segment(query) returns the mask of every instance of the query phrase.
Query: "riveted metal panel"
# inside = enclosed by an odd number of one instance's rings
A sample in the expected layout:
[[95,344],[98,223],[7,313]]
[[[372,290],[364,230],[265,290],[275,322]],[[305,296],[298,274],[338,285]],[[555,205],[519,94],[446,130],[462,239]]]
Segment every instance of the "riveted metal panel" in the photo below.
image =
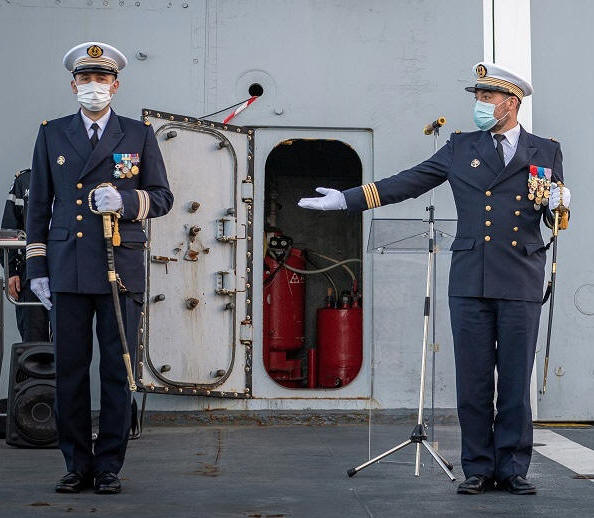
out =
[[251,396],[252,343],[251,338],[252,304],[252,200],[245,197],[246,185],[252,183],[254,130],[146,109],[142,114],[145,122],[153,124],[166,166],[171,189],[175,194],[174,206],[167,216],[151,221],[149,225],[150,247],[147,258],[147,302],[138,355],[137,376],[142,390],[158,393],[244,398]]

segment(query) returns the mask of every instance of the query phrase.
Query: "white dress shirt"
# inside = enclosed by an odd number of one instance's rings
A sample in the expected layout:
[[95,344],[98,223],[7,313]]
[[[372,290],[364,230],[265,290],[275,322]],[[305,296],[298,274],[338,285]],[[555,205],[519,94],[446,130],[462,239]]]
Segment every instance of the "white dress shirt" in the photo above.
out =
[[[503,150],[504,158],[505,165],[507,166],[512,159],[516,152],[521,129],[519,122],[515,127],[502,134],[506,137],[501,141]],[[497,147],[497,141],[494,137],[495,133],[491,131],[491,133],[495,147]]]
[[97,131],[98,139],[101,139],[103,132],[111,114],[111,107],[100,119],[94,121],[88,117],[81,111],[80,113],[86,130],[89,138],[93,135],[93,129],[91,129],[91,125],[96,122],[99,127]]

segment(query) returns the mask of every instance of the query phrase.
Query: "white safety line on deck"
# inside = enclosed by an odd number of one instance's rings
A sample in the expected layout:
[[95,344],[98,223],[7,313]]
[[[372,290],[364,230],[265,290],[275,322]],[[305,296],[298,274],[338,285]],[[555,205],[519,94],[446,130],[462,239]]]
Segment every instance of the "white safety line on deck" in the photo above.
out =
[[534,449],[542,455],[564,466],[578,474],[583,475],[594,475],[594,450],[579,444],[561,435],[550,430],[542,429],[534,429],[534,442],[544,444],[544,446],[535,446]]

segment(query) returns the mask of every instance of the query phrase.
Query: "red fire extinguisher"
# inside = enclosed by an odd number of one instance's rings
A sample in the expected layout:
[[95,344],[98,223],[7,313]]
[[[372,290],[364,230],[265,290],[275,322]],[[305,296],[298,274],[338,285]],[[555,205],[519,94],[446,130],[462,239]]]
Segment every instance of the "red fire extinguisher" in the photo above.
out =
[[317,349],[316,353],[318,365],[318,386],[324,388],[337,388],[349,384],[357,375],[361,367],[362,361],[362,310],[357,296],[352,303],[347,292],[341,297],[340,308],[328,307],[317,309]]
[[291,239],[284,236],[273,236],[270,240],[269,248],[264,260],[264,274],[263,343],[265,368],[271,377],[284,386],[293,387],[301,387],[303,379],[301,358],[297,357],[296,352],[303,348],[305,339],[305,277],[298,273],[290,271],[287,266],[302,270],[306,269],[303,251],[292,247]]

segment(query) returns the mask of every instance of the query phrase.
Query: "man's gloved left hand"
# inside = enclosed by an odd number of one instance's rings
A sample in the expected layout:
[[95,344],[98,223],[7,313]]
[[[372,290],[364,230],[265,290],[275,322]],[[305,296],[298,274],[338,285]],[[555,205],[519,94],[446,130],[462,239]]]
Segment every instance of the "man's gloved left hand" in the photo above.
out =
[[310,198],[303,198],[299,200],[298,205],[300,208],[319,210],[344,210],[348,208],[344,194],[340,191],[322,187],[318,187],[315,191],[323,195],[322,197]]
[[553,182],[551,185],[551,191],[549,199],[549,207],[551,211],[559,207],[561,199],[561,193],[563,200],[563,205],[565,208],[569,208],[571,197],[570,190],[566,187],[559,187],[558,184]]
[[30,286],[31,290],[38,298],[43,305],[48,311],[52,309],[51,297],[51,293],[49,285],[49,277],[42,277],[40,278],[35,278],[31,279]]
[[120,193],[114,188],[110,186],[97,188],[94,194],[94,199],[97,210],[101,212],[114,211],[112,212],[118,211],[123,208],[122,199]]

